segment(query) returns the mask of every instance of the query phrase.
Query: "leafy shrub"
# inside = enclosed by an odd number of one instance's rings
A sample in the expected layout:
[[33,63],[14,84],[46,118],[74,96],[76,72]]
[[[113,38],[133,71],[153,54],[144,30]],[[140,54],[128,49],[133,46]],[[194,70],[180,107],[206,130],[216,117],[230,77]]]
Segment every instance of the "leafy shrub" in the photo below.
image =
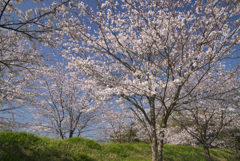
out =
[[41,139],[41,138],[31,133],[23,132],[14,132],[6,131],[8,132],[4,131],[6,132],[0,132],[0,142],[2,141],[12,143],[16,143],[22,145],[31,143],[31,144],[35,143],[34,144],[38,143]]
[[97,141],[89,139],[87,139],[80,137],[73,137],[75,138],[70,138],[65,140],[66,142],[71,143],[78,144],[82,144],[88,147],[89,148],[93,149],[97,149],[100,150],[101,148],[101,147],[97,142]]
[[96,149],[100,150],[101,148],[101,146],[96,142],[98,141],[92,140],[85,140],[84,145],[85,145],[90,148],[95,149]]
[[86,139],[81,137],[75,137],[73,138],[69,138],[63,141],[65,142],[77,144],[84,144],[84,143]]
[[112,144],[111,143],[108,147],[109,152],[117,154],[122,157],[127,157],[127,153],[126,152],[128,151],[125,146],[124,144],[116,143]]

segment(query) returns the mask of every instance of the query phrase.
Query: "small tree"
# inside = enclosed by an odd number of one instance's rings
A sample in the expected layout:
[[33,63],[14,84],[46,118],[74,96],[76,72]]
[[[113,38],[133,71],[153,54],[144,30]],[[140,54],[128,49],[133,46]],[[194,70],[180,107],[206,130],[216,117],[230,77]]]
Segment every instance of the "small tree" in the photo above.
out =
[[84,78],[79,71],[75,71],[74,69],[67,69],[62,65],[58,65],[47,68],[43,68],[38,72],[36,84],[36,88],[32,91],[36,98],[31,104],[35,107],[33,108],[29,108],[31,111],[35,122],[32,127],[36,131],[44,131],[50,135],[54,134],[59,137],[63,139],[68,138],[75,136],[80,136],[90,128],[90,125],[96,121],[98,108],[102,106],[100,103],[96,102],[92,95],[94,91],[88,85],[84,83]]
[[97,127],[97,132],[100,140],[101,139],[106,139],[110,140],[114,142],[121,142],[119,143],[126,142],[131,142],[135,139],[133,135],[134,131],[136,130],[134,124],[133,124],[135,119],[134,118],[132,112],[127,109],[123,104],[115,104],[107,103],[106,105],[110,108],[103,109],[102,114],[100,118],[101,122]]
[[223,129],[219,135],[217,139],[220,145],[219,147],[221,147],[231,149],[238,159],[239,157],[240,159],[239,151],[240,153],[240,128],[239,124],[240,120],[238,118],[234,120],[230,123],[230,125],[224,128]]
[[240,89],[238,77],[239,76],[232,71],[225,71],[224,75],[221,74],[221,70],[217,68],[217,72],[213,76],[212,74],[212,79],[206,82],[206,88],[202,89],[199,89],[201,92],[192,93],[191,97],[195,98],[195,101],[192,102],[179,108],[181,111],[176,116],[172,115],[172,118],[174,118],[181,128],[191,136],[199,144],[204,148],[206,159],[208,161],[212,160],[211,159],[209,151],[209,147],[214,146],[218,144],[222,144],[224,140],[217,140],[222,131],[226,130],[231,131],[236,130],[237,126],[239,129],[239,125],[236,120],[240,117],[239,108],[240,103],[239,98],[239,89]]

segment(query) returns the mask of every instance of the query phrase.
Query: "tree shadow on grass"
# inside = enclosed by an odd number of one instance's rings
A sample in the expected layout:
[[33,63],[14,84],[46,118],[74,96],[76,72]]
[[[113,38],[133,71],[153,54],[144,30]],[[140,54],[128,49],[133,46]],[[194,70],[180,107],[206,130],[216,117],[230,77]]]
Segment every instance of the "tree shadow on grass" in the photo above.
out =
[[78,153],[77,155],[76,153],[73,155],[70,153],[66,151],[66,152],[61,151],[56,148],[55,147],[50,149],[51,148],[40,149],[42,150],[35,148],[23,147],[23,146],[15,144],[8,144],[4,143],[6,144],[0,146],[0,160],[5,161],[36,161],[41,160],[68,161],[76,160],[77,161],[96,161],[96,160],[88,156],[89,155]]
[[7,161],[36,161],[40,160],[63,161],[70,161],[74,160],[79,161],[94,161],[96,160],[92,158],[85,154],[77,153],[73,153],[69,150],[67,149],[63,146],[59,146],[56,142],[52,142],[51,140],[47,140],[45,141],[41,138],[37,136],[31,134],[23,133],[25,132],[21,132],[19,133],[5,133],[7,134],[2,133],[0,139],[0,160]]

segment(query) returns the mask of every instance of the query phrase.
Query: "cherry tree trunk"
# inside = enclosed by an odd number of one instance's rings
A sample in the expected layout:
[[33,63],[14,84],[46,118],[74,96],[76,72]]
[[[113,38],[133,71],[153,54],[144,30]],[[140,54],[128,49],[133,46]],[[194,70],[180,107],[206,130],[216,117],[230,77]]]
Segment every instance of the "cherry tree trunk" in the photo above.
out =
[[62,140],[64,140],[65,139],[63,134],[61,130],[61,128],[59,134]]
[[74,131],[72,130],[70,130],[69,134],[69,138],[72,138],[73,136]]
[[158,151],[158,159],[159,157],[158,161],[162,161],[163,159],[163,153],[162,155],[163,151],[163,147],[164,143],[163,141],[164,137],[164,133],[165,132],[161,131],[159,136],[160,142],[159,140]]
[[152,161],[158,161],[158,154],[157,139],[156,132],[153,132],[152,137],[151,147],[152,149]]
[[206,161],[211,161],[210,152],[209,151],[209,147],[208,146],[204,146],[204,150],[206,159]]
[[[162,161],[163,159],[163,152],[164,138],[164,132],[162,129],[159,134],[159,138],[160,140],[158,146],[158,159],[159,157],[158,161]],[[163,120],[161,128],[165,129],[166,128],[166,124],[168,124]]]
[[155,111],[155,97],[148,97],[148,99],[150,107],[150,120],[149,124],[150,122],[151,132],[151,140],[152,156],[152,161],[158,161],[158,151],[157,142],[156,127]]

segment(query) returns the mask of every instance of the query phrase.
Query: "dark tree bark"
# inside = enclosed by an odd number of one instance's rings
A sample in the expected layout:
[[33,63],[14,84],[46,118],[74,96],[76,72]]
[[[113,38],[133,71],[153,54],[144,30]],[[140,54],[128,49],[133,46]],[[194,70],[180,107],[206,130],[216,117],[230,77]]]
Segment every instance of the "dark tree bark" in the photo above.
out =
[[204,150],[206,159],[206,161],[211,161],[211,155],[210,157],[209,147],[208,146],[204,146]]

